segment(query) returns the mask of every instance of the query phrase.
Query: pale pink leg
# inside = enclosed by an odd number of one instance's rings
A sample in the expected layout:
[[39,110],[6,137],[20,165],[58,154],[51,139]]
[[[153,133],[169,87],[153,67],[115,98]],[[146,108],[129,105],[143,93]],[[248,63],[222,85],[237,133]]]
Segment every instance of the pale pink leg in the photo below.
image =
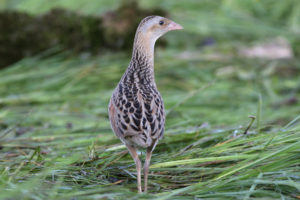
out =
[[127,147],[136,165],[137,175],[137,184],[138,192],[141,193],[142,193],[142,191],[141,186],[142,188],[141,181],[141,161],[139,159],[136,148],[131,146],[127,145]]
[[148,175],[150,162],[152,154],[153,148],[151,147],[152,148],[147,148],[146,159],[145,158],[144,169],[144,192],[147,193],[148,185]]

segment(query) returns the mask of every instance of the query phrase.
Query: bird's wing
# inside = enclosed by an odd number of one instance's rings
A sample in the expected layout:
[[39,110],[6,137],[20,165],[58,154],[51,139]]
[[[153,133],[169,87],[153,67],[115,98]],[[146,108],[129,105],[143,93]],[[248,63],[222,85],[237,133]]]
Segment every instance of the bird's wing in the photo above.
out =
[[144,95],[143,98],[143,106],[142,104],[143,109],[142,124],[144,130],[146,126],[147,128],[147,134],[153,139],[160,139],[163,135],[165,122],[164,107],[163,101],[158,91],[156,89],[155,92],[153,92],[151,96]]
[[110,101],[109,106],[109,116],[111,124],[111,126],[116,135],[117,136],[122,139],[126,137],[134,136],[137,135],[142,134],[142,130],[138,120],[141,112],[140,108],[135,108],[134,105],[136,106],[137,105],[133,102],[129,101],[117,94],[118,95],[113,95]]
[[155,94],[150,96],[144,95],[138,90],[136,97],[132,99],[124,97],[126,96],[115,95],[111,98],[109,106],[110,119],[112,128],[117,136],[122,139],[123,138],[133,136],[140,135],[141,139],[146,141],[150,139],[159,139],[162,137],[164,129],[164,124],[165,122],[163,102],[159,94]]

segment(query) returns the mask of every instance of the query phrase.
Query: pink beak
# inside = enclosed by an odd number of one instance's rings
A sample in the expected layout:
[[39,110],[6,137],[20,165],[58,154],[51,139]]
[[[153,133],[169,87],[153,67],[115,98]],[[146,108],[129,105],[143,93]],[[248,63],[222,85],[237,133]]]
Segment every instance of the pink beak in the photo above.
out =
[[174,22],[172,22],[168,25],[168,29],[171,30],[179,30],[184,28],[180,25]]

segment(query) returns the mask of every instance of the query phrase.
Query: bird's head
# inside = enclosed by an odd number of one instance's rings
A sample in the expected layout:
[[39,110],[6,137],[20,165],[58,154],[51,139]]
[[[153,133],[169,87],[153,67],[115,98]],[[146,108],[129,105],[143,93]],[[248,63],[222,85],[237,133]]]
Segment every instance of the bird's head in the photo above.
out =
[[180,25],[166,18],[159,16],[149,16],[145,18],[140,22],[140,23],[137,30],[137,34],[141,34],[142,35],[148,39],[154,41],[154,42],[160,37],[169,31],[182,29],[184,28]]

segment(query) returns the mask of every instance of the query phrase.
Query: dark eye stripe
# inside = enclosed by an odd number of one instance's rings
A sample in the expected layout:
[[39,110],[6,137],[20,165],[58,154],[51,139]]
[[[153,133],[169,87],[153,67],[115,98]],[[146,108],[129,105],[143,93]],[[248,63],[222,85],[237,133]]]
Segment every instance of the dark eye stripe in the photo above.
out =
[[159,20],[159,25],[163,25],[164,23],[165,22],[161,20],[160,22]]

